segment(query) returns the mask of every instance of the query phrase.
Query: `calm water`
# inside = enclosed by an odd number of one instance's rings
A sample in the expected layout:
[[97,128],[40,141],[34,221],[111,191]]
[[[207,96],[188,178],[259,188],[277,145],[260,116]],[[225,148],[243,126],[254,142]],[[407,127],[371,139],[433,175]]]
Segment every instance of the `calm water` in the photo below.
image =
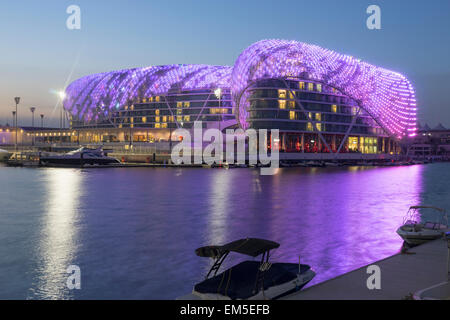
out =
[[[273,253],[274,260],[297,262],[300,254],[302,262],[312,265],[318,273],[313,283],[320,282],[400,251],[401,241],[395,231],[408,207],[415,204],[432,204],[450,209],[450,164],[439,163],[430,165],[387,168],[282,168],[276,176],[260,176],[257,169],[151,169],[145,168],[123,169],[41,169],[0,167],[0,298],[35,299],[75,298],[92,299],[171,299],[190,292],[194,283],[202,279],[210,264],[208,259],[195,257],[194,248],[208,244],[218,244],[244,237],[261,237],[281,242],[281,247]],[[73,263],[81,268],[81,290],[67,290],[65,269]],[[229,260],[235,264],[240,257]]]

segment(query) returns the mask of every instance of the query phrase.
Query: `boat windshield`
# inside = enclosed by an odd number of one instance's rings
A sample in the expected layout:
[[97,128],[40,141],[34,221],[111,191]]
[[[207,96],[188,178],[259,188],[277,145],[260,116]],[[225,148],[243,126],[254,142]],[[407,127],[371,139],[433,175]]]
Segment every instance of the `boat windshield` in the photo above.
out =
[[436,224],[440,224],[448,227],[448,221],[447,214],[445,210],[437,207],[431,206],[411,206],[403,220],[403,224],[429,224],[431,223]]
[[69,155],[73,155],[79,153],[81,153],[84,149],[83,147],[69,152],[66,153]]

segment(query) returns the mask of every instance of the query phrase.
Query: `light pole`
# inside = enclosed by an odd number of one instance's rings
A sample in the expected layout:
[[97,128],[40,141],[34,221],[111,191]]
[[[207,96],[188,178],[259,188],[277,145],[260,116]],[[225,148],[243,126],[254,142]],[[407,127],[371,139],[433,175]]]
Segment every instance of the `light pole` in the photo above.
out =
[[59,92],[58,93],[59,97],[61,100],[60,118],[60,129],[64,128],[63,127],[63,111],[64,107],[63,106],[63,102],[66,96],[65,91],[63,90]]
[[216,97],[219,99],[219,108],[220,120],[222,121],[219,121],[219,131],[221,128],[221,123],[223,120],[223,116],[221,108],[221,94],[222,92],[221,88],[217,88],[214,92]]
[[34,113],[36,109],[35,107],[30,107],[30,110],[32,114],[32,127],[34,127]]
[[129,125],[129,136],[130,134],[129,143],[129,147],[132,148],[133,139],[131,123],[131,111],[130,113],[131,106],[133,102],[131,99],[128,99],[128,113],[129,117],[128,121]]
[[15,116],[16,112],[14,111],[12,111],[13,120],[12,125],[12,127],[16,128],[15,127]]
[[[30,110],[32,114],[32,127],[33,129],[31,130],[34,130],[34,113],[36,109],[35,107],[30,107]],[[34,147],[34,133],[32,133],[32,144]]]
[[44,119],[43,121],[44,117],[44,114],[40,114],[41,122],[41,128],[45,127],[44,126]]
[[17,150],[18,134],[18,105],[20,102],[20,97],[16,97],[14,98],[15,104],[15,109],[16,107],[15,114],[15,120],[16,118],[15,125],[15,150],[17,154]]

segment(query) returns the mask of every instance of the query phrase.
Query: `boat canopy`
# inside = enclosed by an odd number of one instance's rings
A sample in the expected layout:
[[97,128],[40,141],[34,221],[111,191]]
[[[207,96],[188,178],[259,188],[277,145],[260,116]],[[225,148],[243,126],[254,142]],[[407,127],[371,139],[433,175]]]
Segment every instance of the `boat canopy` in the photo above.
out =
[[281,244],[268,240],[253,238],[247,238],[234,241],[230,243],[220,246],[207,246],[199,248],[195,250],[196,254],[201,257],[217,258],[225,254],[225,253],[234,252],[254,257],[274,249],[278,248]]
[[433,209],[441,212],[445,212],[445,210],[444,209],[433,206],[412,206],[411,205],[410,210],[413,209]]

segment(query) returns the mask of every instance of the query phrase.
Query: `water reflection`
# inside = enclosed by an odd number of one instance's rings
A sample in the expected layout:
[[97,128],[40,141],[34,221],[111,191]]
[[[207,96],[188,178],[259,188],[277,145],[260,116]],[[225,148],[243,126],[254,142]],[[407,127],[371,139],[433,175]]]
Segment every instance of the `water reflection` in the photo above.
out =
[[[274,189],[273,199],[283,202],[283,210],[278,211],[278,219],[273,221],[271,237],[281,242],[283,246],[277,253],[278,258],[295,262],[298,255],[302,256],[303,261],[312,265],[319,272],[313,284],[385,257],[398,251],[402,242],[395,232],[409,206],[420,203],[420,195],[422,191],[422,166],[396,168],[360,168],[357,172],[350,169],[350,173],[341,169],[329,169],[318,171],[313,175],[304,173],[284,177],[282,189]],[[301,179],[303,183],[293,183],[293,179]]]
[[231,193],[232,183],[232,178],[230,174],[228,174],[227,170],[221,170],[213,176],[210,183],[211,192],[209,199],[210,214],[208,218],[208,240],[209,244],[222,244],[226,239],[226,235],[228,220],[229,219],[227,207],[231,199],[229,197]]
[[37,283],[35,289],[37,295],[43,299],[60,299],[69,297],[69,292],[66,286],[66,280],[68,276],[66,272],[67,267],[72,264],[76,255],[78,243],[78,232],[79,226],[78,215],[79,199],[81,195],[82,172],[76,169],[51,169],[47,171],[47,209],[43,219],[41,235],[41,242],[39,246],[40,263]]
[[[322,168],[281,168],[276,176],[261,176],[258,169],[197,169],[141,168],[85,170],[70,169],[36,170],[26,174],[14,168],[2,168],[3,175],[12,181],[25,181],[20,184],[9,183],[10,193],[19,195],[11,202],[0,199],[14,209],[10,212],[27,212],[27,215],[10,215],[2,220],[9,228],[4,227],[1,233],[4,239],[17,239],[16,235],[28,232],[34,236],[3,246],[0,273],[8,284],[0,286],[0,297],[8,297],[12,291],[30,298],[137,299],[171,299],[190,292],[194,284],[203,278],[211,262],[196,256],[193,250],[202,245],[226,243],[243,237],[260,237],[278,241],[282,245],[273,255],[274,260],[297,262],[299,254],[303,262],[312,265],[318,273],[312,284],[323,281],[398,252],[403,241],[395,232],[409,206],[419,204],[430,204],[450,209],[449,164],[432,164],[427,166]],[[67,275],[65,271],[69,264],[79,264],[82,272],[82,289],[76,292],[65,290]],[[16,200],[34,198],[35,203],[46,202],[46,206],[28,206]],[[39,188],[25,188],[41,177]],[[15,261],[24,261],[21,267],[14,266]],[[35,256],[25,254],[29,252],[38,252]],[[33,275],[27,278],[23,274]]]

